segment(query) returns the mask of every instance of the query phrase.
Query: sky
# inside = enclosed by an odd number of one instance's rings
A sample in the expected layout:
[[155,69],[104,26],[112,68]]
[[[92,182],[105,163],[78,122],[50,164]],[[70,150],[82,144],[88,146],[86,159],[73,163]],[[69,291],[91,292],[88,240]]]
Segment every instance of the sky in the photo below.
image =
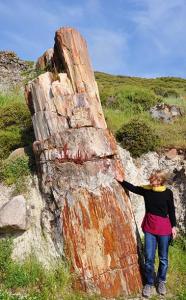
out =
[[87,41],[89,52],[94,70],[117,75],[137,76],[150,78],[164,76],[174,76],[186,78],[186,0],[78,0],[0,0],[0,50],[12,50],[16,52],[20,58],[27,60],[36,60],[48,48],[53,47],[55,31],[60,27],[69,26],[75,28],[80,31]]

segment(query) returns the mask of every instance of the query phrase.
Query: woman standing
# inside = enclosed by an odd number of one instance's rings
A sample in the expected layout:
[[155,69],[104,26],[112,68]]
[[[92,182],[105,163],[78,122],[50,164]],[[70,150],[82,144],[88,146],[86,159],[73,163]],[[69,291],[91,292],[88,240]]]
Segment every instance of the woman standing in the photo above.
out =
[[154,284],[154,267],[156,248],[158,244],[159,266],[156,279],[158,293],[164,295],[166,294],[166,277],[168,266],[168,250],[171,237],[176,238],[176,224],[175,209],[173,197],[173,192],[163,184],[166,182],[166,173],[161,170],[156,170],[151,173],[149,179],[150,185],[135,186],[125,180],[120,183],[123,187],[136,194],[138,194],[144,197],[145,204],[145,208],[146,212],[141,226],[145,236],[145,275],[146,283],[143,289],[143,296],[148,297],[152,294],[152,288]]

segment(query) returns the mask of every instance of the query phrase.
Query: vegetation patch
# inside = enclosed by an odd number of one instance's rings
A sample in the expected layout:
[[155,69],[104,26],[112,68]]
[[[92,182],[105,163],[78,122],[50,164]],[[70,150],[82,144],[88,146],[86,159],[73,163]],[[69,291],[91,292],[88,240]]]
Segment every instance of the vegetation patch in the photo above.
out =
[[95,72],[96,79],[98,83],[101,101],[108,128],[115,134],[123,126],[130,122],[135,118],[137,118],[151,128],[156,136],[159,136],[160,142],[159,149],[174,147],[180,149],[186,149],[186,131],[185,129],[186,115],[179,117],[173,122],[168,124],[164,123],[160,120],[156,120],[149,114],[149,108],[159,103],[163,102],[172,105],[176,105],[181,108],[182,111],[186,113],[186,79],[171,77],[164,77],[153,79],[149,79],[136,77],[122,76],[115,76],[108,74],[99,72]]
[[[12,260],[11,255],[13,247],[13,238],[0,238],[0,300],[56,300],[60,299],[67,300],[101,300],[102,298],[96,295],[90,296],[84,293],[73,290],[73,282],[77,275],[70,273],[70,264],[64,260],[59,261],[49,270],[43,267],[34,254],[32,254],[23,261],[19,263]],[[176,300],[185,300],[186,291],[185,287],[186,283],[186,237],[180,237],[174,242],[174,246],[169,248],[169,267],[167,277],[167,294],[163,299]],[[156,261],[155,265],[157,271],[158,265],[158,256],[156,252]],[[158,294],[150,298],[153,299],[159,299]],[[119,297],[118,300],[128,299],[126,297]]]
[[[167,276],[167,285],[168,293],[172,295],[172,296],[166,298],[166,299],[185,300],[186,298],[186,238],[185,236],[181,236],[174,241],[173,248],[171,245],[169,248],[169,266]],[[158,257],[156,254],[156,270],[158,267]]]
[[153,151],[157,150],[158,146],[159,146],[160,142],[159,136],[155,135],[153,129],[149,127],[146,123],[137,119],[132,119],[131,121],[123,126],[116,132],[116,136],[117,140],[121,143],[122,147],[130,151],[133,157],[138,157],[143,154],[148,152],[149,151]]
[[[153,91],[143,88],[131,86],[125,86],[122,88],[118,89],[110,96],[107,95],[107,97],[104,101],[106,107],[111,107],[115,109],[118,109],[122,111],[128,111],[129,109],[134,111],[135,112],[140,112],[143,110],[148,110],[153,106],[162,100],[161,98],[156,96]],[[113,99],[113,101],[109,100]]]
[[10,153],[10,152],[20,147],[23,147],[31,144],[34,139],[34,135],[30,113],[24,99],[23,93],[19,90],[15,90],[10,93],[6,94],[2,93],[0,95],[0,159],[6,159]]
[[24,155],[24,156],[13,159],[8,159],[4,161],[1,162],[0,179],[2,181],[6,184],[9,185],[15,184],[17,180],[21,178],[21,180],[24,176],[28,176],[31,172],[32,169],[31,168],[29,161],[29,157],[26,155]]
[[68,262],[63,260],[59,261],[49,270],[43,267],[39,261],[36,258],[34,254],[32,254],[28,257],[21,263],[12,260],[11,255],[13,247],[13,238],[2,238],[0,241],[0,277],[1,281],[0,286],[0,300],[44,300],[55,300],[59,299],[68,300],[98,300],[101,298],[98,296],[89,296],[85,294],[80,292],[74,291],[72,287],[75,276],[74,274],[70,273],[70,266]]
[[35,161],[31,155],[30,156],[26,155],[22,155],[22,156],[4,160],[0,161],[0,181],[9,186],[13,185],[12,197],[13,196],[23,193],[21,194],[25,194],[28,190],[27,181],[27,176],[31,175],[32,174],[36,171]]

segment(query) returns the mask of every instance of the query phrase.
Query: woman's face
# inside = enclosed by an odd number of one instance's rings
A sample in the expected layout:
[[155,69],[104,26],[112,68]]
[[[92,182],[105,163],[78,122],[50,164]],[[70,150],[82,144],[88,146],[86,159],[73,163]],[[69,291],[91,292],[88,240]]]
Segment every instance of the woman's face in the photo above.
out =
[[153,186],[160,186],[161,184],[161,179],[155,176],[152,176],[149,181],[151,182],[149,183]]

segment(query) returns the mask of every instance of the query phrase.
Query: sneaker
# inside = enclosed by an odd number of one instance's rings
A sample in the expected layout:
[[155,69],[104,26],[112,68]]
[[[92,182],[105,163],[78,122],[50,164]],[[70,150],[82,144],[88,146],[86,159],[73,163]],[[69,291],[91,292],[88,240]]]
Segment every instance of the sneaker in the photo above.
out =
[[152,286],[148,284],[146,284],[143,288],[142,295],[145,297],[150,297],[152,293]]
[[157,286],[157,290],[159,294],[164,295],[166,294],[166,287],[164,282],[159,282]]

